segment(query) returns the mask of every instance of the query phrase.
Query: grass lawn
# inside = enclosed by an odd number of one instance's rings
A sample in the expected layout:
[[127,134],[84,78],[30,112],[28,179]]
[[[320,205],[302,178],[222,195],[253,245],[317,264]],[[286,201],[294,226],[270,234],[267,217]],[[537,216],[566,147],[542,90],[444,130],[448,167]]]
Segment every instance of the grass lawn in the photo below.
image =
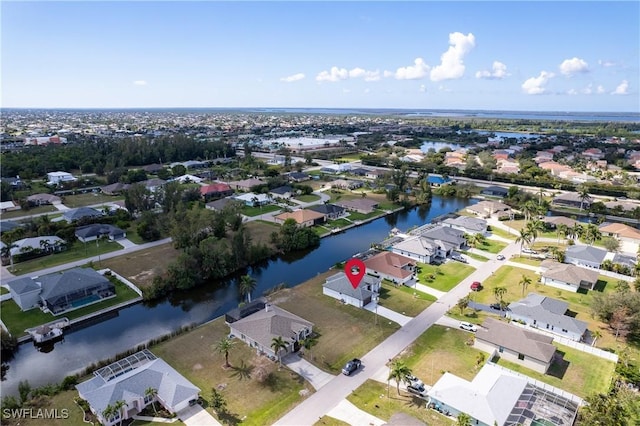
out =
[[64,317],[71,319],[77,318],[110,306],[111,306],[133,299],[139,295],[123,283],[116,283],[116,297],[88,306],[56,316],[43,312],[39,309],[32,309],[23,313],[16,303],[12,300],[2,302],[1,306],[0,315],[2,321],[8,328],[11,334],[19,337],[25,334],[23,330]]
[[512,240],[514,240],[518,237],[513,233],[510,233],[500,228],[498,228],[494,226],[492,226],[490,232],[495,235],[498,236]]
[[534,266],[540,266],[542,259],[536,258],[530,258],[525,254],[521,255],[523,256],[515,255],[507,260],[511,261],[524,264]]
[[281,207],[274,205],[263,205],[265,206],[257,207],[243,206],[241,210],[241,214],[251,217],[253,217],[272,212],[277,211],[281,209]]
[[349,423],[344,422],[329,416],[325,415],[313,425],[316,426],[349,426]]
[[258,244],[264,244],[268,246],[272,246],[271,239],[271,233],[275,231],[278,232],[281,227],[277,224],[272,222],[262,221],[254,221],[245,223],[245,227],[249,232],[251,236],[252,242]]
[[562,345],[554,343],[560,353],[563,353],[563,361],[553,363],[547,374],[539,373],[518,364],[499,359],[498,364],[518,372],[525,374],[543,382],[562,389],[581,397],[594,393],[606,393],[609,387],[615,366],[614,362]]
[[297,286],[293,289],[288,288],[275,292],[269,296],[271,302],[315,324],[314,328],[320,335],[318,343],[311,351],[311,356],[304,356],[320,368],[333,374],[339,374],[342,367],[350,359],[363,356],[399,328],[398,324],[378,317],[377,325],[375,325],[375,314],[371,312],[350,305],[346,305],[337,300],[322,294],[322,285],[328,276],[335,274],[338,270],[331,270],[320,274],[303,284]]
[[[138,251],[124,255],[102,261],[101,263],[103,267],[111,269],[131,281],[139,287],[142,288],[151,284],[154,276],[159,275],[165,272],[169,264],[178,257],[180,251],[175,249],[171,243],[169,243],[147,249]],[[162,259],[162,261],[157,260]]]
[[469,251],[463,251],[464,254],[469,257],[476,260],[480,261],[485,262],[489,260],[489,258]]
[[64,196],[62,201],[64,205],[70,208],[74,208],[105,203],[111,203],[116,201],[120,201],[125,198],[121,196],[115,196],[107,195],[100,193],[94,193],[90,192],[88,193],[84,193],[72,195],[68,195]]
[[301,195],[296,197],[297,200],[304,202],[312,202],[320,200],[320,198],[318,195],[314,194],[310,194],[306,195]]
[[47,268],[90,257],[121,250],[122,246],[116,242],[99,242],[97,248],[95,242],[84,243],[77,241],[70,245],[68,249],[64,251],[17,263],[14,262],[14,269],[11,271],[16,275],[20,275]]
[[8,289],[4,287],[0,287],[0,295],[8,294],[9,292],[9,290]]
[[359,220],[361,221],[372,218],[377,216],[381,216],[386,213],[380,210],[376,210],[370,213],[364,214],[357,212],[349,212],[348,214],[348,218],[354,222]]
[[359,194],[354,194],[348,191],[333,189],[323,192],[331,197],[329,201],[331,203],[341,200],[341,201],[357,199],[363,197]]
[[394,203],[387,201],[383,201],[385,202],[380,202],[378,206],[378,209],[385,211],[390,210],[394,210],[403,207],[402,205]]
[[396,389],[392,384],[390,389],[387,388],[387,384],[371,380],[367,380],[366,382],[351,393],[347,398],[349,401],[362,410],[368,413],[388,422],[395,413],[402,413],[418,419],[429,426],[445,426],[454,425],[455,423],[433,410],[426,409],[426,400],[412,395],[402,390],[399,396]]
[[472,273],[476,269],[471,266],[459,262],[451,261],[438,266],[434,265],[427,265],[422,263],[418,263],[419,272],[418,275],[418,281],[423,284],[438,290],[447,292],[456,286],[461,281]]
[[135,244],[143,244],[147,242],[137,233],[136,226],[130,226],[130,227],[126,229],[126,238]]
[[[83,410],[74,402],[74,398],[78,396],[78,392],[74,390],[60,392],[53,396],[44,396],[32,405],[33,409],[33,417],[27,415],[20,418],[19,422],[13,421],[7,421],[7,425],[36,426],[41,426],[44,424],[51,426],[83,425]],[[39,408],[50,410],[56,409],[60,418],[46,418],[45,421],[43,417],[37,418],[36,414]],[[62,418],[63,410],[67,410],[68,418]]]
[[431,295],[417,291],[401,284],[397,287],[392,283],[383,279],[380,295],[379,305],[411,317],[415,317],[438,299]]
[[477,249],[489,252],[489,253],[496,254],[503,250],[507,245],[506,243],[499,241],[488,239],[487,238],[484,242],[476,247]]
[[52,205],[44,205],[42,206],[34,207],[27,210],[16,210],[2,213],[2,219],[4,220],[9,219],[13,219],[21,217],[28,217],[32,215],[44,213],[55,212],[59,211]]
[[309,228],[319,236],[321,237],[330,233],[330,229],[327,228],[323,226],[319,226],[317,225]]
[[[213,321],[177,337],[161,343],[150,348],[153,353],[160,357],[200,388],[202,397],[210,401],[212,388],[218,388],[227,403],[227,407],[231,415],[228,420],[239,423],[241,418],[243,424],[252,425],[272,424],[304,398],[298,394],[304,389],[313,394],[313,388],[298,375],[285,368],[279,369],[278,364],[256,355],[256,351],[237,339],[233,339],[234,343],[229,353],[229,361],[232,367],[228,369],[224,369],[224,355],[211,348],[230,332],[222,317]],[[267,379],[260,382],[250,374],[257,368],[263,368],[268,374]],[[206,409],[211,412],[211,408]]]
[[333,228],[337,227],[341,228],[352,224],[351,222],[345,219],[340,218],[332,221],[328,221],[326,224],[329,228]]

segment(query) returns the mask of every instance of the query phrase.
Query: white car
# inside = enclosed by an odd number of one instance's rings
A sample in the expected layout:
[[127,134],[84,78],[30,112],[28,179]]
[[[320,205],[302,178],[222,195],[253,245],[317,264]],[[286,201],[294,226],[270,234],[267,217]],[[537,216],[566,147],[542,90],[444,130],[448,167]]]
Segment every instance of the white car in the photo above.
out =
[[464,330],[475,332],[477,331],[477,326],[468,322],[461,322],[459,327]]
[[537,254],[537,252],[536,251],[529,248],[523,248],[522,251],[523,253],[532,254]]
[[500,261],[505,260],[505,257],[503,255],[499,255],[495,258]]

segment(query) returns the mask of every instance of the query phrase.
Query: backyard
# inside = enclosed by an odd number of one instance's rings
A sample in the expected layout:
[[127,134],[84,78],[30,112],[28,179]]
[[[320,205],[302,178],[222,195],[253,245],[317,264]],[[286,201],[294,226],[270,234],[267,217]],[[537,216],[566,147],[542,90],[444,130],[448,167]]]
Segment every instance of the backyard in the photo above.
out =
[[475,270],[473,267],[456,261],[449,261],[441,265],[434,265],[418,263],[418,282],[438,290],[446,292],[452,289]]
[[318,201],[320,198],[318,195],[314,194],[308,194],[306,195],[302,195],[295,197],[298,200],[306,203]]
[[274,212],[280,210],[281,206],[270,204],[266,205],[257,207],[246,206],[246,205],[241,208],[241,213],[246,216],[253,217],[268,213]]

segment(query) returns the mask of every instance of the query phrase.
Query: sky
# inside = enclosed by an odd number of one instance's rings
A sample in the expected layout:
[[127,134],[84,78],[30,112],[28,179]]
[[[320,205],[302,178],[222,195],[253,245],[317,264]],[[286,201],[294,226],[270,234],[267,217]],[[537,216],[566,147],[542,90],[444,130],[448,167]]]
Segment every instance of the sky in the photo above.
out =
[[184,2],[122,1],[100,2],[94,1],[1,1],[1,45],[0,106],[7,108],[105,108],[204,107],[476,109],[483,110],[640,112],[640,1],[507,2],[418,1],[404,2],[364,1],[294,2],[202,1]]

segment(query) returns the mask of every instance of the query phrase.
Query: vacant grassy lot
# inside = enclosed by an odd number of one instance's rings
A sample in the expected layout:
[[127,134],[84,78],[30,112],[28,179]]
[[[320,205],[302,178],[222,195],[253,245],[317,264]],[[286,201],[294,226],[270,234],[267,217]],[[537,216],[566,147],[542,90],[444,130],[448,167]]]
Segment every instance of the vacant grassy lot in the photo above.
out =
[[487,239],[475,248],[494,254],[496,254],[503,250],[507,245],[506,243],[495,240]]
[[500,237],[505,238],[512,240],[514,240],[518,237],[515,235],[516,231],[514,231],[510,233],[503,229],[492,226],[490,232],[495,235]]
[[24,335],[24,330],[41,324],[53,321],[59,318],[65,317],[72,319],[80,317],[110,306],[113,306],[131,299],[138,297],[138,294],[124,284],[116,283],[116,297],[88,306],[56,316],[43,312],[39,309],[35,308],[25,312],[21,311],[18,305],[12,300],[4,301],[0,306],[0,314],[2,321],[8,328],[11,334],[17,337]]
[[122,276],[128,279],[141,288],[145,287],[151,284],[154,276],[160,275],[166,272],[168,266],[173,260],[177,258],[179,251],[175,249],[171,243],[131,253],[106,260],[102,262],[103,267],[108,267]]
[[322,286],[327,276],[335,274],[339,270],[330,270],[317,276],[303,284],[291,289],[283,289],[269,296],[271,302],[314,323],[314,330],[320,334],[317,345],[312,350],[313,363],[324,370],[338,375],[342,367],[349,359],[362,356],[399,328],[398,324],[379,318],[375,326],[375,314],[371,312],[350,305],[346,305],[337,300],[322,294]]
[[58,211],[54,206],[50,205],[44,205],[42,206],[34,207],[27,210],[16,210],[2,213],[2,220],[14,219],[20,217],[27,217],[29,216],[43,213],[56,212]]
[[615,366],[613,362],[555,343],[554,344],[563,355],[563,361],[553,363],[547,374],[541,374],[515,363],[499,360],[498,364],[527,375],[543,382],[560,388],[583,398],[591,393],[606,393],[610,385]]
[[297,200],[308,203],[309,202],[314,202],[320,200],[320,198],[318,195],[312,194],[308,194],[306,195],[301,195],[296,197]]
[[68,195],[64,196],[62,201],[64,205],[70,208],[74,208],[105,203],[112,203],[116,201],[124,200],[124,196],[113,196],[107,195],[100,193],[83,193],[85,194]]
[[417,291],[403,285],[396,286],[387,280],[383,280],[380,296],[379,304],[387,308],[411,317],[415,317],[434,302],[436,301],[436,298],[428,294]]
[[271,233],[275,231],[275,232],[279,232],[280,228],[278,224],[272,222],[262,221],[253,221],[245,224],[246,229],[248,230],[251,236],[252,242],[258,244],[263,244],[271,246]]
[[370,213],[364,214],[357,212],[349,212],[348,215],[348,219],[349,219],[354,222],[357,221],[361,221],[369,219],[377,216],[381,216],[385,214],[385,212],[378,210],[374,210],[374,211]]
[[54,266],[61,265],[70,262],[123,249],[122,246],[116,242],[99,242],[96,246],[95,242],[84,243],[77,241],[70,245],[67,249],[61,252],[52,254],[18,263],[14,263],[14,269],[11,271],[16,275],[20,275],[25,274]]
[[385,421],[389,421],[394,414],[401,413],[415,418],[431,426],[448,426],[456,423],[448,419],[433,410],[426,409],[426,400],[407,393],[401,390],[401,395],[398,395],[395,386],[391,385],[391,389],[387,389],[387,384],[371,380],[368,380],[347,397],[348,400],[362,410],[367,412]]
[[[83,425],[83,410],[74,402],[74,398],[78,396],[77,390],[61,392],[51,397],[47,396],[38,397],[37,401],[33,399],[30,405],[33,409],[33,419],[28,415],[20,418],[19,421],[6,421],[3,416],[3,424],[11,425],[30,426],[41,426],[45,424],[49,426]],[[48,418],[44,421],[43,418],[36,418],[36,413],[38,408],[50,410],[56,409],[60,415],[66,409],[68,413],[68,418]]]
[[521,255],[523,256],[515,255],[507,260],[511,261],[524,264],[534,266],[540,266],[542,259],[536,258],[530,258],[525,254]]
[[453,288],[461,281],[472,273],[476,269],[471,266],[459,262],[451,261],[438,266],[418,263],[418,281],[423,284],[438,290],[447,292]]
[[335,220],[329,221],[325,225],[329,227],[332,228],[338,227],[341,228],[352,224],[351,222],[345,219],[341,218]]
[[257,207],[243,206],[241,210],[241,214],[251,217],[253,217],[272,212],[277,211],[281,209],[281,207],[274,205],[263,205],[265,206]]
[[[313,388],[298,375],[285,368],[278,368],[278,364],[256,355],[256,351],[235,338],[234,344],[229,353],[229,361],[232,367],[228,369],[224,369],[224,354],[220,353],[213,346],[230,332],[222,317],[213,321],[184,334],[150,348],[152,352],[162,358],[194,384],[201,389],[201,396],[206,400],[210,400],[212,387],[218,389],[226,400],[228,409],[231,414],[227,419],[233,422],[239,422],[241,418],[244,425],[260,425],[271,424],[304,398],[298,393],[304,389],[309,393],[313,393]],[[261,382],[254,377],[258,368],[268,373],[267,378]],[[211,412],[211,408],[206,409]]]

